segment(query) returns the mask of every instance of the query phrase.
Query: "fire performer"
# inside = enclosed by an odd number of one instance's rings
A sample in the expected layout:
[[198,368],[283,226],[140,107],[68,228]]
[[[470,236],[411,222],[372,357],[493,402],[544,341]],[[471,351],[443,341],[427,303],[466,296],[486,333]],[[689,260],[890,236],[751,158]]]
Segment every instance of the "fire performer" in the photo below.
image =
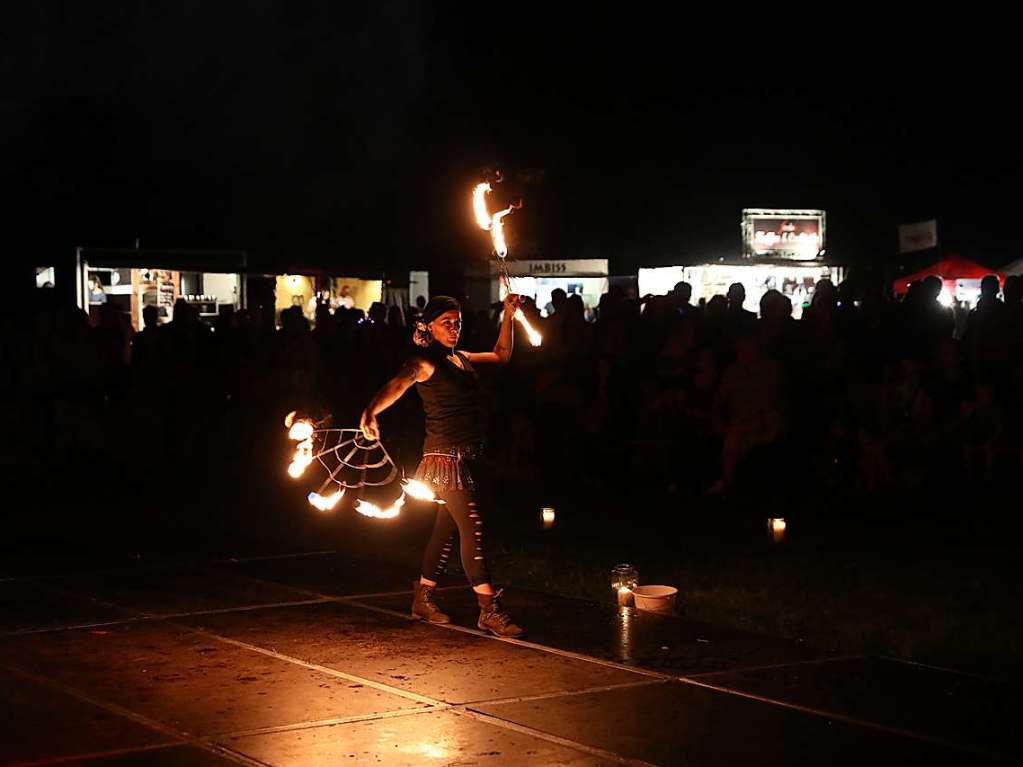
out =
[[477,485],[483,446],[483,418],[479,378],[474,365],[507,364],[513,349],[513,321],[520,298],[511,292],[504,298],[504,314],[497,341],[492,352],[470,353],[456,350],[461,330],[461,311],[457,299],[439,295],[428,302],[417,322],[414,339],[420,349],[406,361],[399,372],[373,397],[361,416],[360,427],[369,439],[380,440],[377,416],[416,384],[425,410],[425,437],[422,457],[415,478],[432,486],[439,501],[433,531],[424,555],[420,578],[414,585],[412,616],[433,623],[446,623],[450,621],[432,599],[457,537],[463,567],[479,603],[478,627],[500,637],[516,637],[524,633],[500,606],[500,591],[495,592],[490,579],[485,550],[485,524],[477,502]]

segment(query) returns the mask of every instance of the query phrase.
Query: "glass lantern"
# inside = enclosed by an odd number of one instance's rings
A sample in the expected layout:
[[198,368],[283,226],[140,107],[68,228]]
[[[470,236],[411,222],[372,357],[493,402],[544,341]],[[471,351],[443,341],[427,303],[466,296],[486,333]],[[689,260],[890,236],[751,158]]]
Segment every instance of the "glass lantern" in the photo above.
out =
[[627,607],[633,605],[633,591],[638,584],[638,570],[630,564],[617,564],[611,571],[611,590],[616,596],[619,607]]
[[549,529],[553,527],[555,520],[555,509],[552,507],[543,507],[541,510],[542,525],[543,529]]

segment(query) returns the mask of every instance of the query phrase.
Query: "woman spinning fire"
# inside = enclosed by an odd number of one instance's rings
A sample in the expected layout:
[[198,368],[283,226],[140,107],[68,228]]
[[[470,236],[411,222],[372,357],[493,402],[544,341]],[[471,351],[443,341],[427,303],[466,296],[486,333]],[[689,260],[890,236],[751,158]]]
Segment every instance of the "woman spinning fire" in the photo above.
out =
[[360,427],[372,441],[381,438],[376,416],[397,401],[415,383],[425,409],[425,436],[422,460],[414,477],[432,486],[439,501],[434,527],[424,555],[420,578],[414,585],[412,616],[435,624],[451,621],[432,600],[438,580],[443,575],[457,536],[463,567],[479,603],[478,627],[500,637],[516,637],[524,633],[502,609],[491,583],[485,551],[485,529],[482,514],[478,507],[474,474],[478,474],[483,445],[483,429],[479,379],[473,365],[508,363],[513,349],[512,321],[520,300],[510,292],[504,301],[504,314],[494,351],[474,354],[455,350],[461,331],[461,309],[457,299],[437,295],[426,304],[416,326],[414,341],[422,349],[408,358],[398,373],[372,399],[361,416]]

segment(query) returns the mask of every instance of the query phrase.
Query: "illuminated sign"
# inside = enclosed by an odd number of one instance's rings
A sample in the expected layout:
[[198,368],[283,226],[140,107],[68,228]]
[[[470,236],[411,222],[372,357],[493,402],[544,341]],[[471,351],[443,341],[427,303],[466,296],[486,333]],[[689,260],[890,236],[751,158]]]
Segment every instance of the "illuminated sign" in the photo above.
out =
[[[507,267],[511,277],[574,277],[587,276],[604,277],[608,275],[608,259],[568,259],[566,260],[508,260]],[[496,275],[497,269],[495,264],[491,263],[491,273]]]
[[825,249],[825,214],[823,210],[755,209],[744,209],[742,221],[744,255],[748,257],[770,257],[801,260],[816,259]]

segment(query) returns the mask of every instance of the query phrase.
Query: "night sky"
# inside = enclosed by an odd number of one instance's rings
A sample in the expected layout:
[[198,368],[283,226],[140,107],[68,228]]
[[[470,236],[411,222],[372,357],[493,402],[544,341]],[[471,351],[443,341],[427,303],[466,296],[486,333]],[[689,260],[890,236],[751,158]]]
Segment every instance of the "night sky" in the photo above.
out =
[[513,257],[610,257],[613,271],[739,253],[739,214],[743,207],[822,207],[828,214],[828,252],[852,265],[895,260],[897,223],[937,217],[944,246],[993,266],[1019,256],[1014,214],[1021,176],[1012,47],[990,37],[979,53],[964,47],[968,32],[880,22],[858,30],[806,13],[736,13],[716,21],[654,16],[644,6],[617,5],[604,17],[587,8],[574,18],[554,17],[554,6],[391,3],[164,3],[135,1],[112,4],[35,3],[15,25],[3,52],[7,84],[0,105],[8,184],[8,240],[21,255],[41,262],[78,244],[131,246],[246,249],[261,263],[349,268],[462,267],[484,257],[487,244],[469,221],[468,192],[485,168],[501,167],[509,179],[498,191],[526,200],[510,226]]

